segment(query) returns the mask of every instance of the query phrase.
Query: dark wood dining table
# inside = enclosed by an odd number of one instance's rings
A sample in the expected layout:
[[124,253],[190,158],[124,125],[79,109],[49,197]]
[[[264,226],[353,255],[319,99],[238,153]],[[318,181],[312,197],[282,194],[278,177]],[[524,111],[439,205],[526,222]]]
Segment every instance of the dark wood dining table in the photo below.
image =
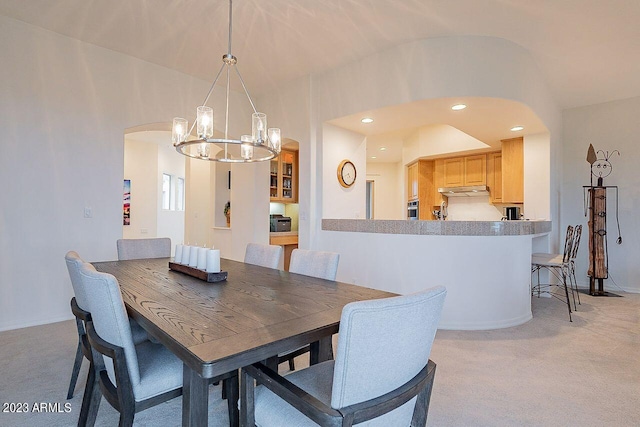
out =
[[96,270],[114,275],[118,281],[128,313],[156,339],[183,361],[183,426],[206,426],[208,422],[208,379],[260,361],[275,361],[279,354],[311,343],[311,364],[331,359],[331,335],[337,333],[343,306],[350,302],[389,297],[395,294],[379,290],[306,276],[225,259],[221,259],[221,269],[227,272],[227,279],[213,284],[169,268],[170,258],[93,262]]

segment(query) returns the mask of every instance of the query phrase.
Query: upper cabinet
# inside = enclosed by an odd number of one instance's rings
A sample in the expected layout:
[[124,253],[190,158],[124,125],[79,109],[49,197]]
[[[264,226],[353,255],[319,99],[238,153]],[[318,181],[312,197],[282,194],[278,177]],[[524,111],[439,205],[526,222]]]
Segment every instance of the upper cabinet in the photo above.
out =
[[524,149],[523,138],[519,137],[502,141],[502,203],[524,203]]
[[407,195],[408,201],[413,201],[418,199],[418,165],[419,161],[407,166]]
[[271,160],[270,169],[270,201],[284,203],[298,203],[298,152],[283,149],[278,157]]
[[502,203],[502,189],[503,185],[502,180],[502,153],[499,152],[487,154],[487,184],[489,188],[490,196],[490,202],[494,204],[498,203]]
[[464,186],[486,185],[487,180],[486,175],[486,158],[484,154],[471,156],[464,157],[465,170],[464,177]]
[[[442,187],[458,187],[463,186],[486,185],[487,180],[486,173],[486,158],[483,153],[482,155],[478,155],[437,160],[436,162],[440,164],[442,172]],[[435,169],[439,169],[437,164]]]

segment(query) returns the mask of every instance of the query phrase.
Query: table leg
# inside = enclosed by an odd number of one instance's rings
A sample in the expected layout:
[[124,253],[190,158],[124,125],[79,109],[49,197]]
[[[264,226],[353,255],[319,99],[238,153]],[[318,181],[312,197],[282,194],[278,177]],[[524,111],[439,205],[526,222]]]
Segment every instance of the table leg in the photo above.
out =
[[322,338],[318,341],[314,342],[310,344],[310,366],[315,364],[333,359],[332,341],[332,337],[330,335]]
[[183,384],[182,427],[206,427],[208,424],[208,380],[201,377],[198,373],[194,371],[185,364],[183,367]]

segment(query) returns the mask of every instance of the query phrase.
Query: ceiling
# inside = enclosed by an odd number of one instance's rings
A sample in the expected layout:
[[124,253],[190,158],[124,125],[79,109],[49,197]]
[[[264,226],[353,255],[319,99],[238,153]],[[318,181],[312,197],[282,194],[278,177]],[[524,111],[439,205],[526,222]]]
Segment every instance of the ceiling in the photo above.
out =
[[[232,52],[238,59],[238,66],[251,94],[268,91],[299,77],[321,72],[409,41],[433,37],[472,35],[500,37],[519,44],[529,51],[545,77],[559,106],[564,109],[640,96],[640,0],[291,0],[235,0],[233,7],[233,37]],[[223,0],[0,0],[0,14],[89,43],[129,55],[210,81],[215,77],[228,44],[228,2]],[[473,109],[465,111],[471,118]]]

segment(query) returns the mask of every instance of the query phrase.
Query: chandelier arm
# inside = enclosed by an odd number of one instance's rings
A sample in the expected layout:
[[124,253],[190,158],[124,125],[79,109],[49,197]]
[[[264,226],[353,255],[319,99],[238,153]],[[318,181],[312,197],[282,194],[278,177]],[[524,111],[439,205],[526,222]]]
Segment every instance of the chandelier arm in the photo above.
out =
[[[219,78],[225,65],[226,65],[224,62],[223,64],[219,70],[206,96],[202,105],[206,105]],[[197,122],[198,121],[194,120],[191,126],[187,135],[191,135],[192,132]]]
[[241,75],[237,66],[236,64],[235,69],[240,81],[246,95],[252,107],[254,113],[257,113],[257,110],[247,89],[243,79]]

